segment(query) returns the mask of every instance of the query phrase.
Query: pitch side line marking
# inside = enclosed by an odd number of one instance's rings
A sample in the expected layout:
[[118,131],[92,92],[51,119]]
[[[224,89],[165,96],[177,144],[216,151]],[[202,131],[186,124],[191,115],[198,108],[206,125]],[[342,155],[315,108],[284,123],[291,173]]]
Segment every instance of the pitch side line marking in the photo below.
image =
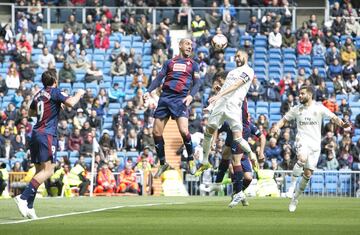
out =
[[166,205],[178,205],[187,204],[185,203],[180,202],[176,203],[152,203],[137,205],[123,205],[111,207],[96,209],[84,211],[67,213],[48,216],[40,217],[37,219],[26,219],[15,221],[4,222],[0,223],[0,225],[12,224],[16,224],[32,222],[36,221],[62,217],[70,216],[74,215],[87,214],[91,213],[104,211],[109,210],[124,208],[143,207],[148,207]]

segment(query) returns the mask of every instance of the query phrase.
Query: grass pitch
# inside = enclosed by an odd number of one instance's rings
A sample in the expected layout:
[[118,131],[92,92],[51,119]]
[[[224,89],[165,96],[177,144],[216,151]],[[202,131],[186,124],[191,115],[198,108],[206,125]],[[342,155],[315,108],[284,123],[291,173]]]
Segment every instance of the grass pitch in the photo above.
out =
[[[48,234],[76,235],[85,234],[124,234],[131,235],[136,234],[147,235],[154,234],[158,235],[183,234],[219,235],[240,234],[274,234],[278,235],[311,234],[321,235],[340,234],[360,234],[360,199],[352,198],[316,198],[302,197],[295,213],[288,213],[288,208],[289,199],[277,198],[250,199],[250,207],[244,207],[240,205],[232,209],[228,208],[229,197],[106,197],[88,198],[83,197],[79,198],[61,198],[39,199],[34,203],[38,216],[44,218],[36,221],[25,222],[18,212],[14,200],[0,200],[0,235],[31,234],[37,235]],[[3,224],[9,222],[21,222],[17,224]]]

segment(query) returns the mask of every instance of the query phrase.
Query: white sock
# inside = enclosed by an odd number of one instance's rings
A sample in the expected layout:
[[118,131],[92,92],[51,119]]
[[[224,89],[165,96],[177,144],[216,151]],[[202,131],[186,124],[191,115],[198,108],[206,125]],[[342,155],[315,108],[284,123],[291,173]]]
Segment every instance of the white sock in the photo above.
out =
[[251,148],[247,141],[244,139],[240,137],[241,138],[235,139],[235,142],[239,144],[241,148],[244,152],[249,154],[250,153],[252,152]]
[[205,132],[204,136],[203,145],[203,157],[202,164],[208,164],[208,157],[210,150],[212,139],[212,136],[214,135]]
[[296,198],[294,199],[298,199],[299,197],[304,191],[310,179],[303,175],[303,176],[299,184],[299,185],[298,189],[296,189],[294,197]]
[[297,178],[302,175],[303,169],[303,164],[298,162],[294,165],[294,166],[292,174],[290,187],[295,188],[296,186]]

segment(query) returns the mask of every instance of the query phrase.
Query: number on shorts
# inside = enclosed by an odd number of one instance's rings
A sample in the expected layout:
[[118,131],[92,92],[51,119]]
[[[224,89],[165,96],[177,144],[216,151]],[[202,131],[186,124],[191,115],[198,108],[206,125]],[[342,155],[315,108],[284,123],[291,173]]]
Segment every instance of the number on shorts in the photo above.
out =
[[45,102],[41,101],[37,103],[37,113],[39,117],[39,120],[37,121],[41,121],[43,117],[44,109],[44,103]]
[[51,147],[52,153],[52,155],[55,156],[56,148],[57,147],[53,146]]

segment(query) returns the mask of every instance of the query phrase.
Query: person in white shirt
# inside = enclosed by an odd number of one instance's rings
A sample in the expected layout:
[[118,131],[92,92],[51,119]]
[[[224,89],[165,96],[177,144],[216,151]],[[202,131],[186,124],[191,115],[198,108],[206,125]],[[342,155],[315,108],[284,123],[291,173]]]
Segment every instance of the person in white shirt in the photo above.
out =
[[270,47],[277,48],[281,48],[282,42],[282,36],[280,32],[279,31],[279,27],[275,27],[273,31],[271,32],[270,33],[268,39]]
[[[204,135],[203,150],[203,156],[202,165],[194,175],[198,175],[212,166],[208,163],[208,157],[213,136],[215,132],[225,121],[228,123],[233,134],[234,143],[239,147],[252,159],[256,159],[256,155],[252,151],[247,141],[242,138],[242,131],[243,127],[242,118],[242,104],[247,94],[252,81],[254,77],[254,71],[248,64],[248,54],[244,51],[240,50],[236,52],[235,59],[238,67],[229,72],[221,89],[218,94],[210,98],[209,101],[210,105],[207,109],[211,111]],[[233,156],[234,160],[233,164],[235,181],[242,181],[243,175],[241,164],[241,155],[237,154]],[[240,190],[235,192],[232,202],[228,206],[233,207],[239,203],[244,197],[244,193],[239,186]]]
[[[323,118],[326,117],[331,119],[335,123],[343,128],[349,127],[349,123],[343,121],[328,109],[320,103],[313,101],[314,91],[312,86],[303,85],[300,89],[299,98],[300,104],[291,108],[280,121],[276,124],[272,130],[272,133],[278,133],[283,126],[288,122],[292,120],[296,120],[297,126],[296,144],[297,158],[298,160],[294,167],[290,186],[287,195],[293,197],[289,206],[289,212],[295,212],[298,203],[298,199],[305,189],[316,166],[318,161],[321,149],[321,127]],[[301,180],[299,183],[299,187],[295,190],[297,178],[301,175],[304,168],[304,172]]]
[[16,69],[16,65],[15,63],[11,63],[9,70],[6,76],[5,81],[7,88],[12,89],[18,89],[20,86],[20,80],[18,72]]
[[43,48],[43,54],[40,55],[38,60],[38,64],[43,70],[47,70],[50,62],[51,63],[54,65],[56,64],[55,59],[53,55],[49,53],[48,48],[44,47],[46,48]]

